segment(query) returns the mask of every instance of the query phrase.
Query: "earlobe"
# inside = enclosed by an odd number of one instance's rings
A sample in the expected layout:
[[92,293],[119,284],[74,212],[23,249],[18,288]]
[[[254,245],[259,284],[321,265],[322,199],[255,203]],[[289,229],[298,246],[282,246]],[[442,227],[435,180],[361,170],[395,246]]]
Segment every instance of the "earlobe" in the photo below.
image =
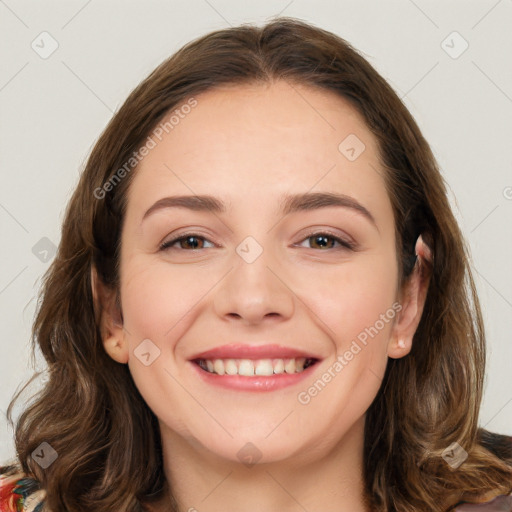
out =
[[431,274],[433,258],[432,251],[425,243],[420,235],[417,240],[415,250],[417,258],[413,271],[411,275],[406,282],[402,291],[402,309],[394,326],[388,347],[388,356],[392,358],[401,358],[408,354],[412,348],[413,337],[420,322],[426,299]]
[[127,364],[129,357],[127,342],[124,335],[123,320],[117,295],[115,291],[107,288],[98,276],[96,270],[93,265],[91,268],[91,284],[96,320],[98,324],[102,339],[102,342],[105,350],[116,362]]
[[125,364],[128,363],[129,357],[128,350],[124,341],[120,341],[116,335],[112,335],[103,339],[103,343],[105,350],[110,356],[113,359],[119,363]]
[[395,339],[397,338],[392,338],[388,345],[388,349],[387,353],[390,358],[394,359],[398,359],[403,357],[407,355],[411,351],[412,345],[412,338],[407,340],[403,338]]

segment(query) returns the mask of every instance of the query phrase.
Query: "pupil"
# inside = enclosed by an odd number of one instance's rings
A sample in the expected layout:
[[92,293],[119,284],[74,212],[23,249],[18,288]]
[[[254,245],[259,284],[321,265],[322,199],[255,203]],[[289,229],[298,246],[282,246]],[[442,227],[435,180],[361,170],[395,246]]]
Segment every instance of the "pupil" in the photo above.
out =
[[197,248],[198,242],[196,237],[192,236],[186,239],[186,243],[194,248]]
[[329,237],[322,235],[320,235],[315,237],[315,244],[316,244],[322,247],[325,247],[329,244],[326,242],[329,238]]

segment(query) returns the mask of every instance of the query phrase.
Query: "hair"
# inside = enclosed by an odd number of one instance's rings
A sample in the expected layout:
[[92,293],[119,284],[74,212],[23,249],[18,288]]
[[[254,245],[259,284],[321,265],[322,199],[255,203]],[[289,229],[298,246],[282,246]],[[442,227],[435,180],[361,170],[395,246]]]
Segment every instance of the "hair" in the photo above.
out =
[[[278,80],[333,92],[348,101],[361,114],[377,141],[386,189],[393,206],[399,285],[406,283],[415,266],[415,243],[420,233],[434,255],[429,269],[431,277],[423,313],[408,357],[389,359],[382,385],[367,412],[363,459],[366,502],[373,510],[385,512],[446,511],[462,500],[479,501],[484,493],[503,494],[512,491],[512,446],[507,437],[478,428],[486,358],[484,324],[469,264],[470,255],[447,199],[446,186],[432,152],[410,113],[387,82],[358,51],[337,35],[292,18],[279,17],[260,27],[247,24],[215,31],[191,41],[166,60],[133,90],[96,142],[66,209],[58,253],[44,276],[32,331],[32,352],[37,343],[48,366],[48,382],[20,414],[15,427],[16,458],[25,473],[33,475],[45,490],[48,509],[88,512],[139,511],[166,487],[158,422],[136,388],[127,365],[117,363],[105,352],[99,327],[99,307],[92,298],[91,268],[109,289],[119,292],[120,234],[126,209],[127,193],[136,168],[120,174],[158,124],[173,110],[201,93],[218,87],[251,84],[271,84]],[[31,452],[47,441],[59,456],[45,471],[31,459]],[[443,451],[455,441],[469,453],[467,459],[455,471],[442,457]],[[13,405],[21,392],[17,393],[8,407],[9,422]]]

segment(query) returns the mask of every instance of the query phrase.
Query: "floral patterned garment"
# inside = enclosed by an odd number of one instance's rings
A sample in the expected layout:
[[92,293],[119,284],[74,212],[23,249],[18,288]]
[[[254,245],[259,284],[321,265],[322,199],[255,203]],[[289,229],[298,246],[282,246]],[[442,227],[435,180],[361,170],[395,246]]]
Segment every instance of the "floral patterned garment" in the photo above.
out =
[[24,475],[15,465],[0,467],[0,512],[41,512],[45,495],[44,490],[40,490],[40,487],[37,481]]
[[[0,467],[0,512],[42,512],[42,508],[44,503],[45,491],[41,489],[37,481],[21,473],[15,465]],[[484,503],[478,504],[474,504],[464,503],[457,506],[452,512],[512,512],[512,494],[508,495],[502,495]]]

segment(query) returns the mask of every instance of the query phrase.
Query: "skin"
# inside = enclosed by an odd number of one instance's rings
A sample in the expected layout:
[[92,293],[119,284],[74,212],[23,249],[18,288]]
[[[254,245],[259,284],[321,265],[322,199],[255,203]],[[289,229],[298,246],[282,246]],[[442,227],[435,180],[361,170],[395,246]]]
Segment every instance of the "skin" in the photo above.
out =
[[[347,101],[329,92],[279,81],[269,85],[232,86],[206,92],[196,98],[199,104],[149,152],[134,173],[121,240],[121,297],[123,325],[115,308],[114,293],[102,286],[93,272],[94,294],[103,306],[101,325],[105,350],[117,362],[128,365],[139,391],[159,420],[164,454],[165,474],[182,511],[218,512],[229,509],[246,511],[279,510],[367,511],[363,500],[362,455],[365,414],[377,393],[389,358],[407,357],[423,308],[429,278],[417,266],[411,279],[399,290],[393,213],[381,173],[376,141],[358,113]],[[322,358],[309,378],[295,386],[264,393],[234,391],[208,385],[199,379],[187,359],[198,353],[226,343],[275,343],[310,351]],[[376,220],[376,225],[352,209],[337,206],[280,215],[281,195],[319,191],[347,194],[366,207]],[[297,395],[318,380],[351,345],[358,335],[399,302],[402,308],[308,404],[299,403]],[[163,209],[142,220],[145,211],[162,197],[181,194],[210,194],[226,202],[227,213],[199,212],[181,208]],[[349,161],[337,148],[349,134],[356,134],[366,148],[355,161]],[[327,230],[337,236],[353,239],[358,246],[355,251],[340,247],[329,237],[327,249],[317,244],[311,234]],[[253,263],[247,263],[234,250],[248,236],[252,236],[264,251]],[[178,242],[173,248],[161,252],[158,245],[190,230],[201,237],[196,251]],[[143,339],[151,339],[161,354],[147,367],[133,353]],[[242,463],[236,453],[249,442],[257,447],[261,458],[251,468]],[[415,248],[421,260],[431,257],[420,237]],[[167,510],[165,499],[156,510]]]

